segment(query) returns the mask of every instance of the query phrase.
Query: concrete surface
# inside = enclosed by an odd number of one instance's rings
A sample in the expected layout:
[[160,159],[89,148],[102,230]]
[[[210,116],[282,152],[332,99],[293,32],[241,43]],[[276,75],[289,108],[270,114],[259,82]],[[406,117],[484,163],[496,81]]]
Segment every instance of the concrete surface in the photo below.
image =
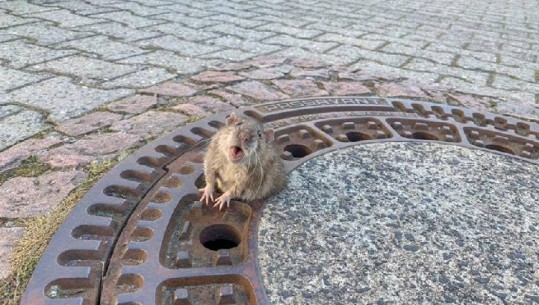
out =
[[286,190],[270,200],[263,213],[259,234],[259,259],[267,295],[273,304],[440,304],[445,303],[468,304],[533,304],[539,302],[537,269],[539,242],[539,182],[536,178],[539,167],[523,161],[476,150],[431,143],[392,143],[362,145],[324,155],[306,162],[290,174],[290,183]]

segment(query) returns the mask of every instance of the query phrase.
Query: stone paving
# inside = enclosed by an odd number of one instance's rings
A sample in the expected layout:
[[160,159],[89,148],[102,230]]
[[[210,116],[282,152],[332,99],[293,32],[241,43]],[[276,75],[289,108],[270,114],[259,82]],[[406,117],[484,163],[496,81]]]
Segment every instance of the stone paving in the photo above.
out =
[[[539,121],[539,7],[531,1],[498,0],[494,1],[343,1],[262,1],[88,0],[56,1],[52,0],[16,1],[0,1],[0,161],[0,237],[0,252],[5,258],[24,230],[17,221],[49,211],[84,180],[91,162],[114,159],[173,129],[204,116],[263,101],[304,96],[370,94],[407,97],[458,105]],[[16,169],[29,160],[47,168],[43,174],[17,177]],[[37,184],[39,187],[21,197],[21,186]],[[7,262],[3,258],[0,262],[1,278],[9,275]]]

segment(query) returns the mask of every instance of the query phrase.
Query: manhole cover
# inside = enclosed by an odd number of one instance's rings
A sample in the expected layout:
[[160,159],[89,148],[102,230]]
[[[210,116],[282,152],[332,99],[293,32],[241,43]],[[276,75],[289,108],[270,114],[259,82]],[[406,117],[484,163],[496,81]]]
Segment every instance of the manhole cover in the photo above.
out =
[[[125,305],[170,304],[269,304],[257,260],[257,231],[265,202],[235,203],[224,213],[200,204],[197,189],[202,186],[202,161],[206,142],[225,121],[225,113],[196,122],[144,147],[117,166],[94,186],[75,208],[53,238],[38,264],[21,304],[121,304]],[[484,150],[539,164],[539,125],[511,118],[443,105],[406,100],[371,97],[326,97],[282,101],[240,109],[242,113],[256,118],[276,129],[276,139],[288,172],[313,157],[360,144],[383,142],[420,142],[443,143]]]

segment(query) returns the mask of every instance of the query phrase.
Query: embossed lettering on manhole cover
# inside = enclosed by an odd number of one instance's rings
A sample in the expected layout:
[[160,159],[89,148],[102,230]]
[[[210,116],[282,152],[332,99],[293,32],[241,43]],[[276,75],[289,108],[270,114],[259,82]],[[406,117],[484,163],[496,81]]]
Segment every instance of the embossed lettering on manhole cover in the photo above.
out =
[[[21,304],[121,304],[125,305],[172,304],[268,304],[257,262],[257,230],[264,202],[234,202],[226,212],[221,213],[200,203],[197,189],[203,185],[203,155],[207,141],[224,123],[226,114],[220,114],[186,126],[144,147],[121,163],[96,184],[74,209],[51,241],[36,269]],[[365,143],[426,141],[449,144],[489,151],[539,164],[539,125],[507,117],[444,105],[406,100],[371,97],[324,97],[283,101],[239,109],[241,113],[258,119],[276,130],[276,141],[288,172],[313,157],[343,148]]]

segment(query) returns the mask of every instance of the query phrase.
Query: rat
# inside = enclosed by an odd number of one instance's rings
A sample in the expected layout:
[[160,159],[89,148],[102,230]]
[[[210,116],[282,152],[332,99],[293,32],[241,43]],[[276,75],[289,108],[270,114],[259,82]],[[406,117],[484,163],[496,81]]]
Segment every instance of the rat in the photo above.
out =
[[[215,202],[214,207],[218,206],[220,211],[224,206],[229,207],[231,199],[238,199],[247,201],[264,199],[281,191],[285,188],[287,181],[282,161],[274,143],[274,129],[264,129],[262,124],[254,119],[244,116],[239,116],[232,112],[227,118],[226,124],[212,137],[204,159],[204,172],[206,184],[205,188],[199,190],[203,193],[200,201],[209,204],[210,200]],[[223,194],[214,201],[214,193],[217,189]]]

